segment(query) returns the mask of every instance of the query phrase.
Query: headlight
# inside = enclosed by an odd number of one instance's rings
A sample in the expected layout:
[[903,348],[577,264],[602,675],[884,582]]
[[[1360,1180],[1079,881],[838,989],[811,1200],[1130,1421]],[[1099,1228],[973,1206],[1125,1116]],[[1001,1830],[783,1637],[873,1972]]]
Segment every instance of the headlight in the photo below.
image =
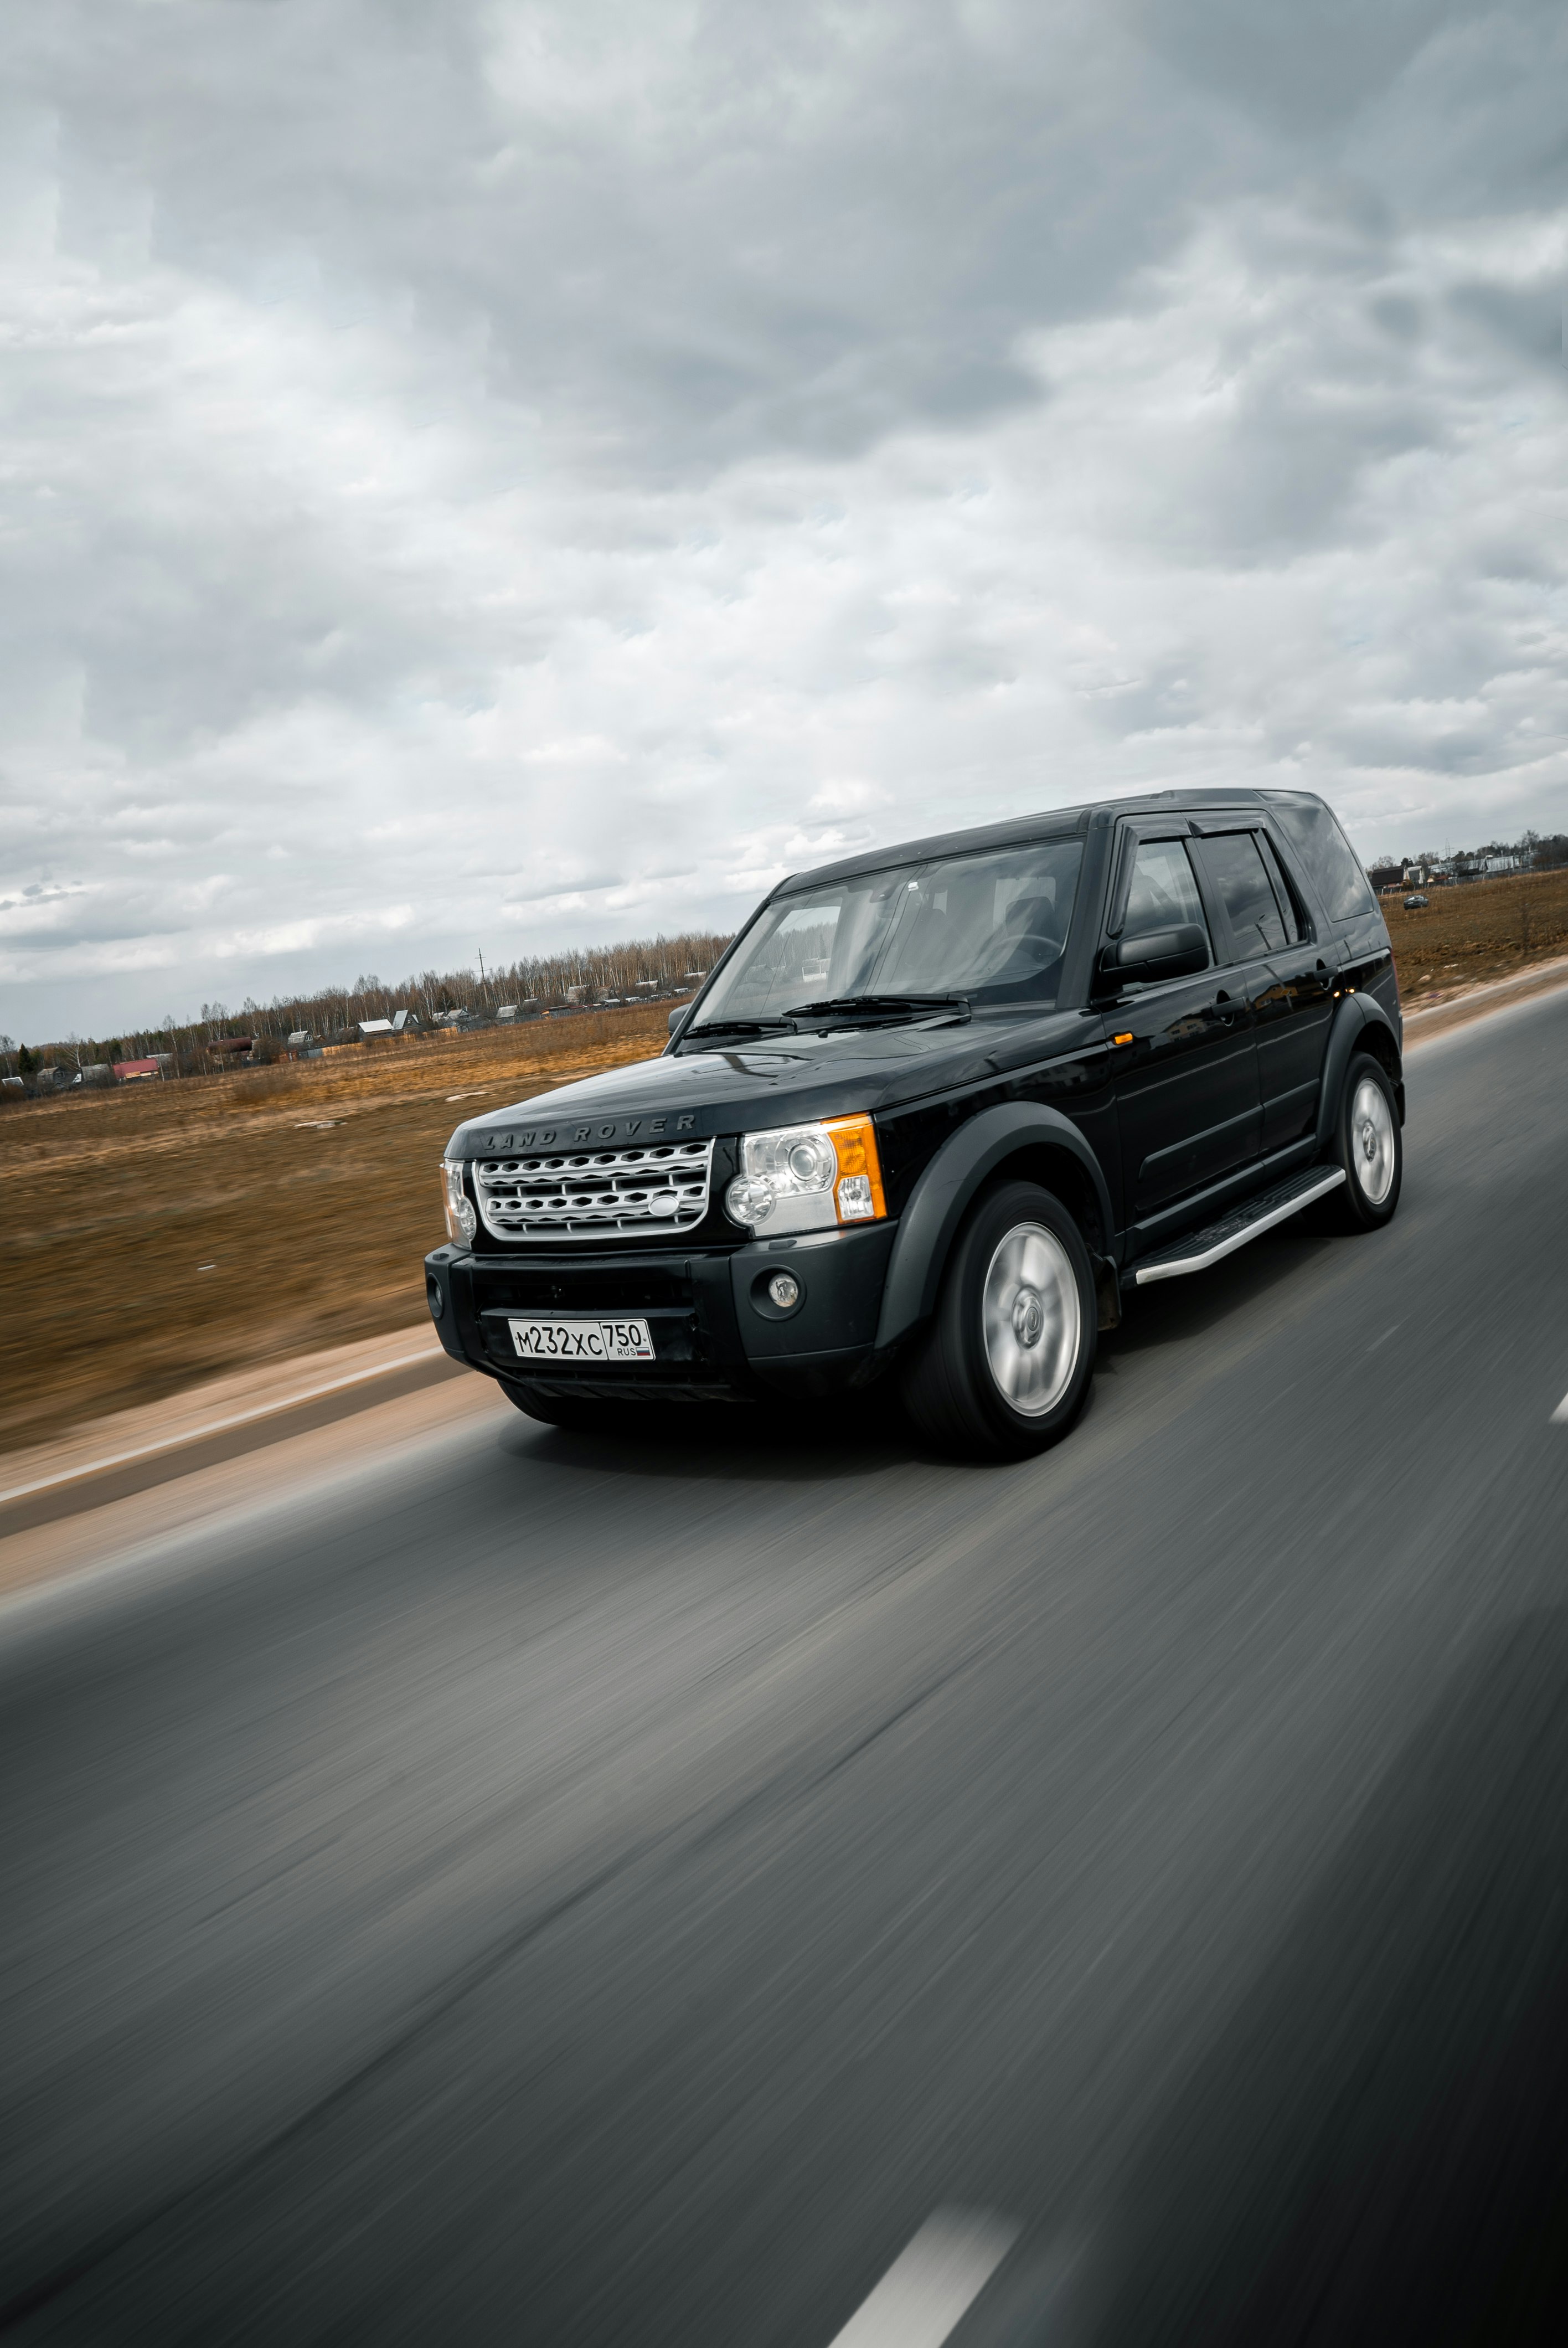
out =
[[471,1246],[477,1229],[477,1220],[475,1208],[465,1193],[463,1163],[444,1159],[442,1162],[442,1193],[446,1231],[449,1240],[456,1243]]
[[741,1145],[741,1171],[725,1189],[724,1207],[735,1222],[779,1234],[845,1225],[886,1217],[886,1208],[873,1124],[869,1116],[854,1116],[744,1136]]

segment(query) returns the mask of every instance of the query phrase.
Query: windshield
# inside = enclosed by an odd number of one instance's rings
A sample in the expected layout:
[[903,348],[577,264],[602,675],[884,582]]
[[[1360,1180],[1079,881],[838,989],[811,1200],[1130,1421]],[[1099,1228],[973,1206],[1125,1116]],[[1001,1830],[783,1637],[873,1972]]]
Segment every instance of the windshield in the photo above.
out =
[[1075,837],[905,865],[787,893],[768,904],[704,999],[694,1032],[732,1021],[769,1021],[807,1005],[871,995],[903,997],[964,996],[972,1005],[1050,1003],[1055,999],[1081,855],[1081,842]]

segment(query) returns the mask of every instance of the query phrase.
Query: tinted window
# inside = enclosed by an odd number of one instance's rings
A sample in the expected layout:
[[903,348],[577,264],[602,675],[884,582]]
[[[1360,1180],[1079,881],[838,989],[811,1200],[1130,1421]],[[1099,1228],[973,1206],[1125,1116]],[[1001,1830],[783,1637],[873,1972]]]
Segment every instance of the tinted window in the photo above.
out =
[[1296,888],[1287,879],[1280,861],[1275,843],[1265,834],[1255,835],[1270,879],[1280,911],[1287,943],[1296,942],[1309,934],[1309,928],[1305,920]]
[[1319,801],[1278,799],[1271,802],[1272,812],[1286,836],[1298,852],[1331,920],[1340,921],[1376,909],[1376,900],[1361,867],[1329,809]]
[[1185,845],[1180,840],[1142,841],[1137,848],[1121,935],[1127,940],[1187,924],[1199,926],[1207,937],[1207,927],[1200,895]]
[[1226,915],[1238,958],[1246,959],[1284,947],[1287,940],[1278,904],[1255,837],[1248,831],[1208,837],[1201,849]]
[[709,1020],[774,1017],[814,1002],[874,993],[895,994],[962,994],[974,1003],[1051,1002],[1056,994],[1081,857],[1081,842],[1075,837],[899,866],[780,896],[765,908],[706,997],[695,1035]]

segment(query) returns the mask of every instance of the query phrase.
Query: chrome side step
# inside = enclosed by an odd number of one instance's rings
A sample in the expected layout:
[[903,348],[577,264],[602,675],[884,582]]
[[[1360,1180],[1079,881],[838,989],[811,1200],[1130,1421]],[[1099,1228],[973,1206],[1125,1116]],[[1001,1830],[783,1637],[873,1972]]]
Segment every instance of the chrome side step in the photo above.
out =
[[1311,1168],[1271,1189],[1245,1201],[1220,1221],[1173,1243],[1134,1266],[1134,1284],[1145,1284],[1202,1272],[1339,1186],[1346,1179],[1343,1168]]

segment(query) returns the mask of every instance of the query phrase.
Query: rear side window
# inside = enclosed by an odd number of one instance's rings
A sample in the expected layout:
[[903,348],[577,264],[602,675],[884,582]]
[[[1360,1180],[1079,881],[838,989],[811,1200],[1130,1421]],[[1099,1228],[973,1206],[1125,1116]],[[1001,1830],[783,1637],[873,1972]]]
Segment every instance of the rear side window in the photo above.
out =
[[1206,837],[1201,850],[1216,891],[1224,906],[1238,957],[1244,960],[1283,948],[1287,940],[1280,909],[1255,836],[1248,831]]
[[1360,865],[1329,808],[1318,802],[1272,800],[1271,812],[1300,856],[1331,920],[1346,920],[1377,909],[1375,898]]

